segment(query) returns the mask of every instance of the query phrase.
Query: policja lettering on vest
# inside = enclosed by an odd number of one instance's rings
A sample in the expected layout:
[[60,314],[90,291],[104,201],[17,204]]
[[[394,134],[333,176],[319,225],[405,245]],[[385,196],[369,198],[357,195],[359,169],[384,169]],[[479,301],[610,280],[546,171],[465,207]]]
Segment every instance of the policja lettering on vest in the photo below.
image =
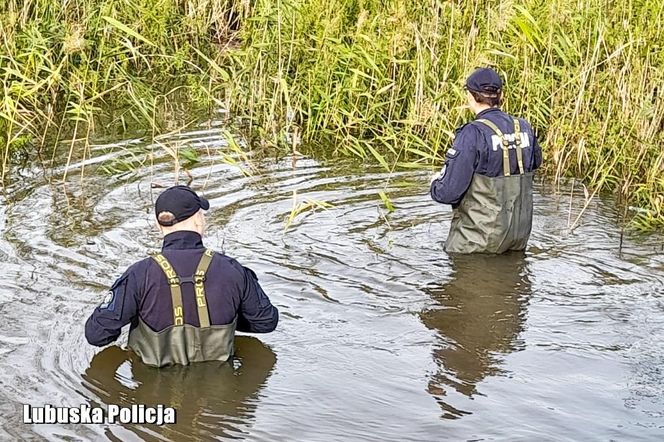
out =
[[442,172],[432,178],[429,195],[437,202],[453,205],[453,216],[449,234],[445,244],[445,250],[450,253],[501,253],[511,250],[522,250],[526,247],[532,227],[532,187],[534,171],[541,166],[541,149],[530,125],[526,120],[513,117],[500,110],[503,84],[497,72],[486,67],[475,71],[467,78],[465,86],[469,108],[477,115],[475,120],[457,129],[453,146],[448,150]]
[[155,215],[158,227],[164,236],[161,252],[133,264],[111,287],[112,301],[99,306],[86,322],[85,333],[89,344],[100,346],[109,344],[119,337],[122,327],[130,324],[128,347],[139,356],[145,364],[157,367],[175,364],[186,365],[193,362],[214,361],[226,362],[233,357],[235,332],[266,333],[273,331],[278,324],[278,312],[262,289],[254,272],[226,255],[217,253],[203,246],[202,238],[205,228],[204,211],[210,208],[209,202],[186,186],[175,186],[165,190],[155,201]]

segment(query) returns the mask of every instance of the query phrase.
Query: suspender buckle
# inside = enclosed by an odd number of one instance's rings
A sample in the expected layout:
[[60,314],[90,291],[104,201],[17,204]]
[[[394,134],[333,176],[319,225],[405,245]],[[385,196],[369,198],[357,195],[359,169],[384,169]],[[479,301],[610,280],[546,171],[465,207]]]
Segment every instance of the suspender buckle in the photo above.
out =
[[174,326],[180,326],[184,325],[183,314],[183,307],[181,285],[185,283],[191,283],[195,284],[195,293],[200,327],[205,328],[210,327],[210,320],[207,306],[204,283],[206,279],[206,272],[214,256],[214,252],[210,249],[206,249],[198,265],[196,272],[193,276],[185,277],[178,277],[173,268],[166,258],[160,253],[155,254],[153,258],[159,265],[163,271],[170,287],[173,307]]

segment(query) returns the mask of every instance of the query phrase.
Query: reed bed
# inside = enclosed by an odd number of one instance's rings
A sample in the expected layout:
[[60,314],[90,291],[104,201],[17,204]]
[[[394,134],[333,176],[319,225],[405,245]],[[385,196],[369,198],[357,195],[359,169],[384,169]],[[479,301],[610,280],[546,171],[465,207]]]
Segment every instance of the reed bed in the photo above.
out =
[[99,126],[124,128],[134,121],[160,133],[176,102],[226,108],[246,122],[245,132],[250,143],[283,150],[314,149],[324,155],[352,154],[392,170],[399,168],[438,168],[457,126],[471,118],[464,106],[463,79],[477,66],[494,66],[506,80],[505,110],[530,119],[544,148],[545,171],[558,183],[565,177],[578,177],[592,194],[612,191],[625,209],[634,207],[633,225],[642,230],[664,225],[664,40],[660,26],[664,19],[664,3],[660,0],[628,0],[622,3],[599,0],[493,0],[407,2],[402,0],[245,0],[20,1],[10,0],[1,6],[0,79],[4,91],[0,114],[0,133],[4,135],[3,174],[13,155],[24,143],[42,145],[52,130],[71,139],[86,138]]
[[27,147],[33,152],[56,154],[65,138],[69,157],[85,155],[91,134],[120,132],[133,128],[142,128],[153,134],[173,129],[174,114],[183,113],[178,104],[185,101],[190,106],[206,108],[214,102],[211,93],[223,72],[211,71],[203,53],[221,53],[232,45],[231,36],[243,7],[241,2],[209,0],[3,0],[0,4],[0,128],[0,151],[2,155],[2,175],[3,181],[13,158]]
[[464,108],[463,79],[477,66],[494,66],[507,81],[505,109],[531,120],[544,147],[545,171],[558,183],[565,177],[579,177],[594,196],[599,191],[614,191],[625,207],[635,206],[635,226],[644,229],[664,224],[664,36],[660,25],[664,19],[664,1],[607,2],[598,0],[450,1],[429,0],[424,2],[319,0],[257,0],[242,31],[243,51],[228,54],[224,65],[232,66],[232,76],[238,86],[230,91],[232,110],[249,116],[263,138],[280,144],[293,129],[301,134],[303,143],[376,161],[390,171],[397,167],[438,167],[457,127],[471,117]]

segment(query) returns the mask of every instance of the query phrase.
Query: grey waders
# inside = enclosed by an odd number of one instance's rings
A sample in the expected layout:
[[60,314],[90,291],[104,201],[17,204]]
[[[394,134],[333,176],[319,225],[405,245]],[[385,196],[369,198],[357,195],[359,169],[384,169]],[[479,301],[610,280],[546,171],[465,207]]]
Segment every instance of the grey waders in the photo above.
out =
[[[187,365],[192,362],[199,362],[216,360],[221,361],[226,361],[232,356],[237,318],[231,324],[221,325],[210,325],[209,313],[207,309],[207,303],[204,284],[206,273],[214,254],[213,250],[205,250],[195,274],[191,277],[186,278],[178,276],[169,262],[162,254],[157,254],[152,257],[162,269],[169,283],[173,307],[173,325],[159,332],[154,331],[139,318],[138,326],[130,331],[128,346],[139,355],[145,364],[158,367],[174,364]],[[181,285],[185,283],[193,283],[194,287],[200,328],[184,323],[184,314]]]
[[510,142],[494,123],[483,118],[477,121],[491,128],[501,140],[503,172],[503,176],[491,177],[475,174],[469,187],[458,207],[454,209],[450,231],[445,246],[446,253],[489,253],[498,254],[511,250],[525,250],[532,227],[532,196],[533,172],[524,172],[520,125],[518,119],[514,119],[515,147],[519,174],[512,175],[510,169],[509,152]]

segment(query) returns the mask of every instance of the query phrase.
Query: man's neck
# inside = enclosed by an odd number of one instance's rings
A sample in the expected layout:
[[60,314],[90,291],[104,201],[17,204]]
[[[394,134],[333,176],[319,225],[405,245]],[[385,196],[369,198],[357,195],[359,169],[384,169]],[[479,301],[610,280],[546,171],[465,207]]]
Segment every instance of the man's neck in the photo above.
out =
[[493,108],[493,107],[486,104],[479,104],[473,108],[473,112],[477,115],[483,111],[489,109]]
[[184,232],[195,233],[202,237],[202,233],[197,230],[194,228],[172,228],[170,229],[163,229],[162,232],[162,236],[164,237],[170,234],[178,232]]
[[181,230],[171,232],[163,237],[162,250],[169,249],[194,249],[203,248],[202,236],[197,232],[190,230]]

